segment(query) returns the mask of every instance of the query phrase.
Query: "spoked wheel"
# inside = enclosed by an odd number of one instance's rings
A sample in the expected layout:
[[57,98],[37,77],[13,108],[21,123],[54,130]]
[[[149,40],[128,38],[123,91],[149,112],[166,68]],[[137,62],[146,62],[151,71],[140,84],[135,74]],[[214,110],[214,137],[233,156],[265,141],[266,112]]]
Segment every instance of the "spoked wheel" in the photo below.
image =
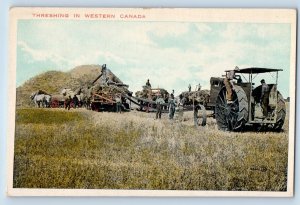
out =
[[243,129],[248,119],[248,100],[246,94],[243,89],[239,86],[234,86],[234,88],[232,94],[232,102],[228,103],[226,99],[226,89],[224,86],[221,90],[217,98],[215,109],[215,117],[217,122],[218,128],[222,130],[235,131],[239,131]]
[[201,126],[205,126],[206,124],[207,115],[206,114],[206,110],[204,106],[200,104],[199,104],[195,106],[194,113],[194,124],[196,127]]
[[286,112],[286,107],[284,99],[279,91],[277,93],[277,100],[276,117],[276,123],[272,124],[269,125],[271,130],[277,131],[281,131],[285,120]]

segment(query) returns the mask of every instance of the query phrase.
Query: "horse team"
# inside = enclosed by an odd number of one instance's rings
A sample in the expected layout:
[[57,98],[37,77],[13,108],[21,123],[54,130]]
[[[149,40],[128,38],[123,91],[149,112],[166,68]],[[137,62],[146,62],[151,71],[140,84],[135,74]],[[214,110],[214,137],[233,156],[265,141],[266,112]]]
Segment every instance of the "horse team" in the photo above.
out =
[[38,91],[31,94],[30,97],[36,107],[40,108],[41,107],[53,107],[51,108],[59,107],[63,107],[70,110],[70,106],[74,108],[84,106],[84,98],[82,94],[81,90],[75,92],[70,89],[68,89],[64,88],[59,95],[54,95],[52,96],[41,90]]

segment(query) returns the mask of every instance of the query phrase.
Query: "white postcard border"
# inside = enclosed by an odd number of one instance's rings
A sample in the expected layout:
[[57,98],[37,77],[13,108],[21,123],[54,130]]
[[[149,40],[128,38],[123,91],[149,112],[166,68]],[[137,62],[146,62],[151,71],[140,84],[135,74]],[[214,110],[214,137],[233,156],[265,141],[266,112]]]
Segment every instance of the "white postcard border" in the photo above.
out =
[[[167,197],[171,196],[192,197],[202,196],[209,197],[231,197],[235,196],[242,197],[292,197],[294,192],[294,156],[295,122],[296,78],[296,10],[288,9],[207,9],[185,8],[167,8],[163,9],[153,8],[136,8],[132,9],[128,8],[53,8],[29,7],[27,8],[18,7],[10,9],[9,57],[8,96],[8,120],[7,141],[8,159],[7,194],[10,196],[121,196],[144,196]],[[70,19],[85,20],[91,20],[95,21],[104,20],[99,18],[87,19],[83,17],[85,12],[94,13],[100,12],[105,13],[114,12],[119,21],[176,21],[215,22],[236,22],[259,23],[291,23],[291,29],[290,94],[290,107],[288,165],[288,180],[286,192],[239,191],[202,191],[140,190],[104,190],[98,189],[94,190],[90,189],[35,189],[13,188],[13,169],[14,147],[16,92],[16,57],[17,27],[17,21],[21,19],[33,19],[32,13],[69,13]],[[147,15],[147,20],[143,19],[122,19],[120,15],[126,14]],[[75,13],[79,13],[81,17],[74,17]],[[50,17],[40,17],[40,19],[47,19]],[[115,19],[104,19],[110,21]]]

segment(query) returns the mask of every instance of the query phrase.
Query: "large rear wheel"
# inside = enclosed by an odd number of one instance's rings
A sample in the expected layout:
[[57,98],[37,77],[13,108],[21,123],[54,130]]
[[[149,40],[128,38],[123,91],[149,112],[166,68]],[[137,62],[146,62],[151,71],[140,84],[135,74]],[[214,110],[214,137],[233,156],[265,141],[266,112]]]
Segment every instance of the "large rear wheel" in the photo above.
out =
[[226,88],[224,87],[221,89],[219,93],[216,101],[215,112],[215,117],[217,122],[218,128],[221,130],[232,131],[241,131],[244,127],[248,119],[248,101],[247,96],[243,89],[239,86],[234,86],[234,88],[232,94],[232,102],[228,103],[226,99]]
[[281,131],[285,120],[286,112],[286,107],[284,99],[279,91],[277,93],[277,100],[276,117],[276,123],[270,125],[272,130],[277,131]]

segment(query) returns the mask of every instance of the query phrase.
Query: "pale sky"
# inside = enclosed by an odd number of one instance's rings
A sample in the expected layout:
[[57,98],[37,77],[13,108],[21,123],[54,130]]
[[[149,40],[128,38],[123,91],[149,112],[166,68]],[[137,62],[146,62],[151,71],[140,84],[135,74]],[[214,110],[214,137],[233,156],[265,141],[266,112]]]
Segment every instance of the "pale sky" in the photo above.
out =
[[[241,68],[252,67],[278,68],[285,70],[279,73],[279,90],[285,97],[289,96],[290,40],[290,24],[221,23],[181,22],[123,22],[72,20],[19,20],[18,25],[17,48],[17,86],[21,85],[30,78],[38,74],[51,70],[67,71],[79,65],[96,64],[104,64],[124,82],[129,85],[129,89],[134,92],[141,89],[149,77],[152,87],[166,88],[170,93],[174,88],[176,96],[182,91],[186,91],[190,83],[194,89],[197,84],[201,83],[202,87],[208,89],[210,77],[220,77],[224,74],[224,70],[233,69],[237,66]],[[262,77],[269,83],[276,82],[269,73],[265,75],[256,77],[256,86]]]

